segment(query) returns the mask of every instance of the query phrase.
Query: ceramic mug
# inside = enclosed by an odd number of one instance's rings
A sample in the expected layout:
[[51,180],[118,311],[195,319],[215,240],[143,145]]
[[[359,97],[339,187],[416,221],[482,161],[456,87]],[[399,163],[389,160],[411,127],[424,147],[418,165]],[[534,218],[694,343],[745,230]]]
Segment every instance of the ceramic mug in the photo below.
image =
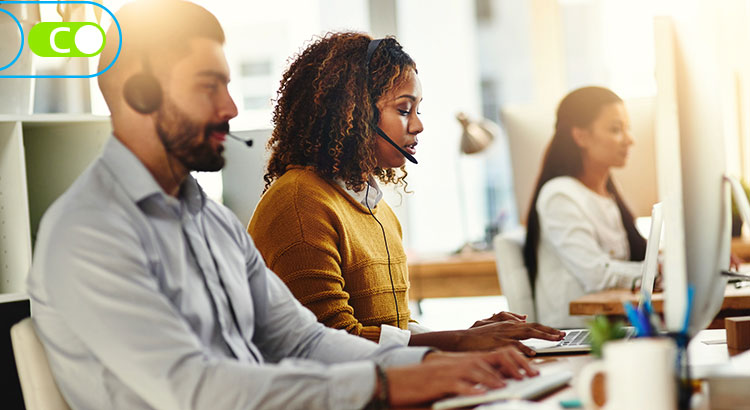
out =
[[[673,410],[677,408],[677,396],[675,371],[676,357],[676,346],[670,338],[644,338],[624,341],[615,341],[606,343],[603,348],[603,358],[585,366],[578,375],[575,385],[585,409],[626,410],[638,409],[643,410]],[[592,382],[597,374],[605,374],[605,391],[606,401],[601,408],[593,401]]]

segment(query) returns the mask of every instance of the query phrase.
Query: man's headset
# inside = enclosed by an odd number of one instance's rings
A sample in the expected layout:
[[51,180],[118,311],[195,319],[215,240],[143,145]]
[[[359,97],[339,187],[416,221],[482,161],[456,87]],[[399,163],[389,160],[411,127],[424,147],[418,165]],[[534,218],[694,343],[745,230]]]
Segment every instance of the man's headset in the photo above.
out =
[[[415,157],[410,154],[396,144],[377,124],[377,120],[379,117],[379,112],[375,106],[376,119],[375,122],[375,130],[377,134],[393,146],[397,150],[408,160],[415,164],[419,164]],[[369,66],[373,55],[380,44],[385,39],[375,39],[370,41],[367,50],[365,65],[366,72],[369,74]],[[370,79],[368,76],[368,85]],[[374,101],[372,105],[376,105]]]
[[[123,88],[123,95],[128,105],[134,110],[145,115],[151,114],[157,111],[163,103],[163,92],[159,82],[153,73],[149,59],[144,55],[142,59],[143,67],[142,71],[129,77],[125,82]],[[242,142],[248,147],[252,147],[253,143],[252,139],[245,140],[228,132],[228,129],[226,135],[238,141]]]

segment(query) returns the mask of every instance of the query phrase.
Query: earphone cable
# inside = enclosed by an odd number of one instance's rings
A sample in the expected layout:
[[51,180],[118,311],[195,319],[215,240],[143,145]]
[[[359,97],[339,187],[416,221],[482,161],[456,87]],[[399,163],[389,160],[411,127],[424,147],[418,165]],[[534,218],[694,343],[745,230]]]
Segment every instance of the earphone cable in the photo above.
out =
[[386,234],[383,226],[381,222],[375,216],[371,209],[369,205],[369,191],[370,185],[368,181],[365,196],[365,203],[368,210],[371,216],[373,217],[380,227],[383,235],[387,257],[389,278],[392,289],[392,293],[396,310],[397,318],[397,327],[401,328],[400,327],[400,315],[399,310],[398,303],[395,291],[395,287],[391,270],[390,255],[387,240]]

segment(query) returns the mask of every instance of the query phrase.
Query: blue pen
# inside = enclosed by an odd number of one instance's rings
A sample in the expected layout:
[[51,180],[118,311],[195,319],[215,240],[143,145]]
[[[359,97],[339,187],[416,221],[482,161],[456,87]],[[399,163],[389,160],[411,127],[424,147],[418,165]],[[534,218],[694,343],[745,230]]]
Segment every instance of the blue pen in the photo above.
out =
[[640,321],[643,327],[644,332],[643,336],[648,337],[653,335],[652,331],[652,327],[649,318],[648,314],[645,308],[641,309],[637,309],[636,311],[638,315]]
[[683,328],[681,334],[687,334],[688,331],[690,318],[692,309],[694,294],[694,289],[693,285],[688,285],[687,292],[687,304],[684,321]]
[[663,329],[663,323],[658,315],[654,313],[653,307],[650,300],[643,304],[645,309],[646,309],[647,315],[649,319],[649,323],[651,326],[652,333],[655,334],[661,329]]
[[653,314],[653,308],[650,300],[648,299],[647,298],[644,302],[644,307],[646,311],[649,316]]
[[628,319],[631,323],[636,329],[636,336],[641,337],[646,335],[645,330],[642,323],[636,310],[628,300],[623,302],[624,309]]

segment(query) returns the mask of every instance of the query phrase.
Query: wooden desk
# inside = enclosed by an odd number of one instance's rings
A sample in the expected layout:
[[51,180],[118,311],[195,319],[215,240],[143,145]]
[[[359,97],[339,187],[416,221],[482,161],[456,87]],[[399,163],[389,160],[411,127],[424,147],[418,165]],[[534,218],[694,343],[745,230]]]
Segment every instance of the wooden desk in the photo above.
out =
[[[449,297],[486,296],[501,295],[501,289],[498,281],[494,251],[480,251],[471,253],[425,257],[410,257],[408,263],[409,274],[411,283],[409,297],[413,300],[420,300],[426,298]],[[740,238],[732,239],[732,251],[742,259],[750,261],[750,241]]]
[[410,258],[408,264],[410,285],[409,298],[413,300],[420,300],[426,298],[478,296],[492,296],[501,294],[496,268],[494,252],[486,251],[433,257]]
[[[623,301],[629,301],[635,304],[638,300],[638,293],[634,294],[628,290],[616,289],[589,294],[571,302],[569,306],[569,314],[574,315],[592,315],[625,316]],[[723,318],[728,317],[750,315],[750,286],[737,289],[732,285],[727,285],[724,300],[719,313],[712,324],[711,328],[724,328]],[[652,299],[653,308],[656,312],[663,313],[664,293],[654,293]]]

